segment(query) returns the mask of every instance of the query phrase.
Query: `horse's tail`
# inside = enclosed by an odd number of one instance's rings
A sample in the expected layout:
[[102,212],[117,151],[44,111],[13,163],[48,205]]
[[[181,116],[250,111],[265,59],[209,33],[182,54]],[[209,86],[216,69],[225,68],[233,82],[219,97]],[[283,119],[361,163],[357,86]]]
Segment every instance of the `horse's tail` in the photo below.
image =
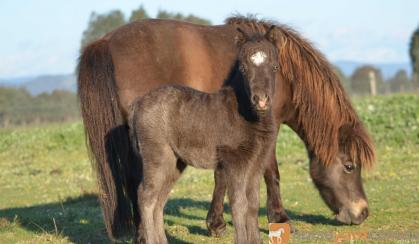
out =
[[103,213],[106,229],[111,239],[120,237],[132,228],[133,220],[133,213],[130,198],[134,198],[130,189],[130,183],[128,166],[130,154],[127,128],[118,104],[118,97],[114,74],[114,67],[107,40],[101,39],[87,46],[83,51],[79,60],[78,69],[78,93],[85,130],[87,145],[91,152],[91,157],[98,182],[99,188],[99,198]]

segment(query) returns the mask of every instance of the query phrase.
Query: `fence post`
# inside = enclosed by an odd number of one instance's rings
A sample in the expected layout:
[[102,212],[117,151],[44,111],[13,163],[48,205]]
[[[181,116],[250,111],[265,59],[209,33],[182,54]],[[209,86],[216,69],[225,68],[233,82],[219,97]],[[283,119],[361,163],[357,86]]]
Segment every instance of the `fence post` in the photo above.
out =
[[370,92],[372,96],[376,96],[377,92],[376,85],[376,76],[374,71],[370,71],[369,73],[370,87]]

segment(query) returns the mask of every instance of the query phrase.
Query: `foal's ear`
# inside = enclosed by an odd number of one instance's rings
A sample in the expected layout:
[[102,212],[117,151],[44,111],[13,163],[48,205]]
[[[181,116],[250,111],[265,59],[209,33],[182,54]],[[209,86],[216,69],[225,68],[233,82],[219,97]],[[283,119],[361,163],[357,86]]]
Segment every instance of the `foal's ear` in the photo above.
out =
[[275,30],[275,25],[271,25],[265,34],[265,38],[269,41],[275,45],[278,40],[279,39],[278,34]]
[[239,27],[237,27],[237,30],[238,32],[235,38],[235,42],[238,47],[241,47],[249,38],[248,34]]

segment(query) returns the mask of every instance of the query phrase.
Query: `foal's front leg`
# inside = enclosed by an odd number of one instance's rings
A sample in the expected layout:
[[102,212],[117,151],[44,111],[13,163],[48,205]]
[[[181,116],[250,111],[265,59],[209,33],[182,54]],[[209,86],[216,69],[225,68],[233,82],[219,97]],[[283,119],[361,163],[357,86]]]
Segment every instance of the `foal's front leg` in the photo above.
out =
[[258,221],[259,210],[260,204],[259,195],[260,187],[259,189],[261,174],[260,172],[252,172],[248,177],[247,189],[246,191],[248,204],[248,208],[246,216],[246,221],[247,237],[250,243],[262,243],[262,240],[260,236],[259,226]]
[[237,169],[235,170],[228,170],[226,174],[227,189],[229,201],[231,207],[233,223],[235,231],[235,235],[234,239],[236,244],[251,244],[247,238],[246,222],[247,218],[248,204],[246,193],[247,187],[247,181],[242,179],[246,179],[245,171]]
[[[280,177],[276,158],[275,149],[273,148],[269,153],[270,155],[266,164],[266,168],[264,174],[264,178],[267,189],[267,216],[270,223],[282,223],[289,222],[290,220],[282,204],[280,192]],[[213,197],[206,221],[209,233],[214,236],[220,236],[225,233],[226,225],[223,217],[224,205],[224,197],[226,190],[226,179],[222,172],[222,169],[217,168],[214,175],[215,181],[215,185],[213,195]]]

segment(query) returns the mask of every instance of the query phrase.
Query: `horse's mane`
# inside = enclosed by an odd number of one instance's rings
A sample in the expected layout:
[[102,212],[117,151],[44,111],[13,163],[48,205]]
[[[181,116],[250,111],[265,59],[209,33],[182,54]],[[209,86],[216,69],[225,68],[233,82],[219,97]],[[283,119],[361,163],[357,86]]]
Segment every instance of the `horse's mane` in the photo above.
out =
[[309,149],[326,165],[333,163],[337,154],[342,152],[348,155],[353,162],[363,167],[369,167],[374,164],[375,156],[374,147],[371,139],[357,115],[350,102],[331,65],[324,56],[294,30],[287,26],[271,21],[259,20],[252,16],[234,16],[226,20],[227,25],[239,25],[249,31],[266,32],[271,26],[275,25],[275,34],[278,40],[280,71],[282,78],[291,83],[292,93],[292,104],[296,109],[296,116],[297,130],[302,130],[303,138]]

